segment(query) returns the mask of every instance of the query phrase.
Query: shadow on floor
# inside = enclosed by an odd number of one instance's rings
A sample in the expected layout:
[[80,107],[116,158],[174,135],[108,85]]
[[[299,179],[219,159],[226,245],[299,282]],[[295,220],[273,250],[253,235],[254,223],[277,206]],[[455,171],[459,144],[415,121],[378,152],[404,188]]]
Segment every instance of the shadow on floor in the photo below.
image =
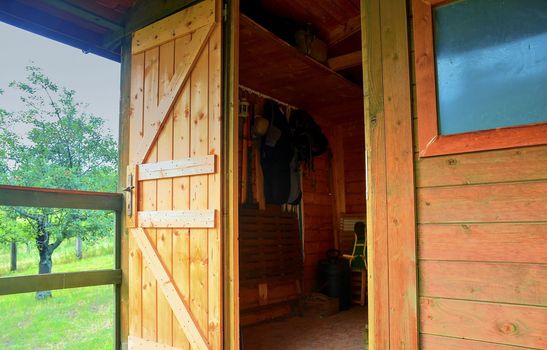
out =
[[343,311],[331,316],[323,318],[307,317],[293,317],[286,319],[264,323],[257,325],[246,327],[242,329],[243,350],[351,350],[359,350],[368,349],[366,343],[367,323],[367,308],[356,306],[347,311]]

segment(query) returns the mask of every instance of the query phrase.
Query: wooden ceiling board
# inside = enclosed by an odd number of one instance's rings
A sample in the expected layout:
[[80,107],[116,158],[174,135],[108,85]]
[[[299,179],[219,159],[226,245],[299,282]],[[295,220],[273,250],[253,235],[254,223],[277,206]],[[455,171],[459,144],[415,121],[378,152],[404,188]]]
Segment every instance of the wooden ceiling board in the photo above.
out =
[[63,20],[73,25],[86,30],[90,31],[94,33],[101,34],[105,33],[107,29],[92,22],[83,20],[77,16],[62,10],[56,7],[52,6],[40,1],[32,0],[19,0],[19,2],[28,6],[43,13]]
[[242,85],[303,109],[319,119],[333,121],[363,116],[363,103],[362,88],[354,84],[313,59],[303,55],[295,49],[247,17],[242,15],[240,21],[240,55],[239,80]]
[[135,1],[133,0],[64,0],[67,2],[112,21],[121,24],[127,11],[132,7]]
[[320,37],[325,40],[329,37],[329,33],[344,25],[353,18],[360,15],[360,7],[359,0],[345,0],[327,1],[305,0],[261,0],[262,4],[267,11],[277,16],[288,18],[303,25],[310,23],[318,32]]

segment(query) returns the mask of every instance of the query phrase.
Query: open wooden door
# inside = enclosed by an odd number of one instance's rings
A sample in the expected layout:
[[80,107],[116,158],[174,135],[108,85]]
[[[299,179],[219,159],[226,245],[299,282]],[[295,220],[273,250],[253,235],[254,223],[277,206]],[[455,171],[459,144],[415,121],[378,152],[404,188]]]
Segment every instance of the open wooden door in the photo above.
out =
[[130,128],[128,184],[131,195],[127,202],[129,237],[129,349],[222,349],[222,340],[223,289],[221,213],[222,185],[222,136],[223,124],[221,109],[221,13],[219,1],[205,0],[144,28],[134,33],[132,42]]

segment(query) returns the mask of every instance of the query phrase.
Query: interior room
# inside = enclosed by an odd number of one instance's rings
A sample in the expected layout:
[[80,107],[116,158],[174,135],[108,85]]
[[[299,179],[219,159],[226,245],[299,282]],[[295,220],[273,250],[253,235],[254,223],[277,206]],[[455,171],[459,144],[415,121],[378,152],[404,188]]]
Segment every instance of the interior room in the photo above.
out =
[[360,16],[359,0],[340,0],[331,2],[262,0],[241,2],[239,38],[239,276],[241,339],[243,349],[309,349],[312,344],[314,349],[361,349],[366,327],[366,276],[364,228],[356,239],[355,228],[365,223],[365,167]]

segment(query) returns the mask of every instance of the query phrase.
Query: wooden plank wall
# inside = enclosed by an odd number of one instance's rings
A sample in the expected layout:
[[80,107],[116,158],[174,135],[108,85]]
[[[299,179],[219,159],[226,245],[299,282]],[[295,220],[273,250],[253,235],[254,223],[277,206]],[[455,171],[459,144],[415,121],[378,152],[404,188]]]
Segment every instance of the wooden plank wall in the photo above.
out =
[[345,213],[360,214],[364,214],[366,210],[365,189],[365,153],[364,130],[364,124],[362,116],[358,116],[361,118],[356,118],[342,125],[343,135],[343,148],[345,195]]
[[[425,158],[419,158],[415,151],[416,194],[417,200],[419,291],[421,347],[425,350],[443,350],[500,349],[507,350],[547,348],[547,146],[530,147]],[[413,98],[415,134],[416,130],[416,102]],[[411,85],[415,88],[414,74]]]
[[325,252],[329,249],[334,248],[333,221],[333,196],[332,198],[330,160],[327,154],[315,158],[314,163],[315,170],[313,172],[305,170],[303,173],[303,184],[304,238],[304,278],[303,289],[304,293],[311,293],[316,286],[317,276],[317,268],[318,262],[326,257]]
[[[220,162],[221,140],[220,77],[220,44],[221,36],[220,25],[217,25],[205,43],[202,51],[191,71],[189,79],[184,86],[145,163],[216,154],[216,174],[143,181],[139,183],[138,211],[163,210],[213,209],[219,212],[221,196]],[[221,281],[220,216],[216,215],[214,229],[145,229],[155,246],[162,261],[173,278],[176,286],[213,349],[221,348]],[[165,93],[171,79],[179,69],[184,69],[189,53],[187,49],[193,37],[191,33],[164,42],[133,55],[131,67],[132,73],[130,129],[130,162],[134,162],[139,143],[151,130],[150,126],[158,122],[153,112]],[[144,262],[135,241],[131,238],[129,242],[129,331],[133,336],[183,349],[189,349],[189,344],[153,276]]]

